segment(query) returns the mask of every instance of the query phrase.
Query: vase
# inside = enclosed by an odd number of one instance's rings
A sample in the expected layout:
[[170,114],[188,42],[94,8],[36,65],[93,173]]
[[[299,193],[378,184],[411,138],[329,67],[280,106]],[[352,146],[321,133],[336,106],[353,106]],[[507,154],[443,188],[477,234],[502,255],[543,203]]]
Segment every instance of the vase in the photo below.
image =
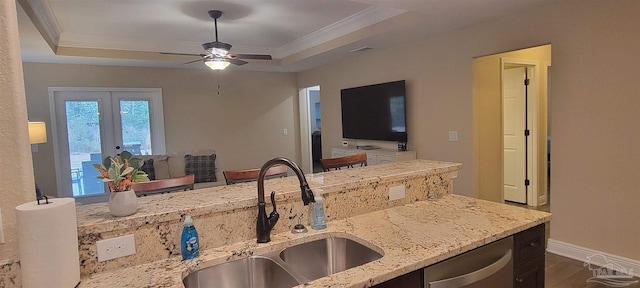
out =
[[130,190],[118,192],[110,192],[109,203],[109,211],[111,215],[118,217],[127,216],[136,213],[137,209],[137,197],[134,190],[130,189]]

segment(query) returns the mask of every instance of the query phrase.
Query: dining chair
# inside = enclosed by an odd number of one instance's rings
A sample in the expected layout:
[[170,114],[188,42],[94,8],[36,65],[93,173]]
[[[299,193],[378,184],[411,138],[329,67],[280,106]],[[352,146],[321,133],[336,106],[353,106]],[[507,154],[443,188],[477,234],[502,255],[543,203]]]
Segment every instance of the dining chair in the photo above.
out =
[[[225,178],[227,185],[248,182],[257,181],[260,169],[254,169],[232,170],[226,170],[222,172]],[[277,165],[268,169],[265,175],[265,179],[279,178],[287,176],[287,167],[283,165]]]
[[358,153],[360,154],[349,155],[341,157],[333,158],[329,158],[319,159],[322,165],[323,171],[338,170],[342,168],[354,168],[354,165],[367,166],[367,157],[366,153]]

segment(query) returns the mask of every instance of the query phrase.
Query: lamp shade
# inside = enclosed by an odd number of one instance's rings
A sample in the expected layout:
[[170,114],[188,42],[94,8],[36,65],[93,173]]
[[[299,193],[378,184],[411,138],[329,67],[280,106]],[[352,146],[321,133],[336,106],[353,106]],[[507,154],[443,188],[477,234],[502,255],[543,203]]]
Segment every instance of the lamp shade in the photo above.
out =
[[230,65],[230,62],[225,59],[219,58],[215,58],[217,59],[206,60],[205,63],[210,69],[215,70],[223,70]]
[[29,122],[28,124],[29,136],[30,144],[36,144],[47,143],[46,126],[45,122]]

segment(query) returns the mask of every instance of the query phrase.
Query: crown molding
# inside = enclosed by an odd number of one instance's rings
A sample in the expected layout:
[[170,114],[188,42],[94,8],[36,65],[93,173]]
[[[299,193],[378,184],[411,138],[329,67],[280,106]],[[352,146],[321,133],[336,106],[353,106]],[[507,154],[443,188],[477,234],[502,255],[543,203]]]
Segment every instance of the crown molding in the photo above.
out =
[[[204,53],[201,43],[188,41],[184,41],[167,44],[163,42],[146,40],[145,42],[138,39],[115,37],[109,37],[88,35],[74,34],[62,34],[60,41],[59,46],[64,47],[89,48],[113,50],[122,50],[148,52],[163,52],[186,53],[191,53],[195,54]],[[271,48],[248,46],[232,46],[232,53],[270,54],[271,56],[277,49]]]
[[29,17],[34,25],[39,31],[45,39],[45,40],[55,51],[55,46],[57,46],[59,42],[61,33],[61,29],[50,5],[49,1],[45,0],[18,0],[18,2],[22,8]]
[[176,42],[169,44],[159,41],[135,39],[134,38],[95,36],[96,35],[75,34],[63,33],[60,38],[59,46],[86,48],[111,49],[120,50],[145,51],[164,52],[189,53],[198,53],[202,52],[202,48],[201,43],[188,41]]
[[293,41],[278,48],[276,53],[274,53],[276,58],[283,58],[294,54],[329,41],[372,25],[377,23],[407,12],[406,10],[391,8],[386,8],[373,6],[341,20]]

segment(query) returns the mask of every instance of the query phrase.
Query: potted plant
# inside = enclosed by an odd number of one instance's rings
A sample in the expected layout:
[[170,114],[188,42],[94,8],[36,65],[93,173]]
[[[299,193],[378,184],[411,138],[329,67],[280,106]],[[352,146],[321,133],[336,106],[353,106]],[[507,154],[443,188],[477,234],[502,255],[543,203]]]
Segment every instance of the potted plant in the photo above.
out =
[[137,211],[137,196],[130,186],[135,182],[144,182],[149,181],[148,175],[144,171],[140,170],[143,164],[142,158],[134,157],[129,151],[123,151],[120,155],[113,157],[109,156],[105,158],[102,164],[93,164],[100,175],[96,177],[102,179],[108,186],[110,191],[109,202],[109,211],[114,216],[127,216],[133,214]]

